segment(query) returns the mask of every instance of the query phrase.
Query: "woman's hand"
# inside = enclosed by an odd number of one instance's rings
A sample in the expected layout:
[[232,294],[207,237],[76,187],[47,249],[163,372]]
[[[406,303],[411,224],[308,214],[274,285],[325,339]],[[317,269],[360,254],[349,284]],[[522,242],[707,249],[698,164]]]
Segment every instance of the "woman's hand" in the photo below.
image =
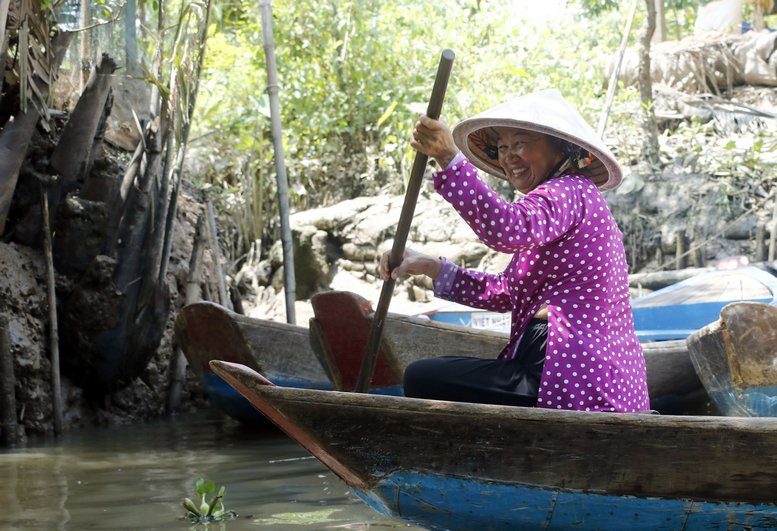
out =
[[454,141],[450,130],[444,122],[430,118],[426,114],[421,114],[416,124],[410,144],[416,150],[435,159],[442,169],[446,168],[459,151]]
[[408,275],[425,275],[434,280],[440,273],[442,264],[440,258],[428,255],[406,248],[404,254],[402,262],[392,270],[389,278],[389,260],[391,252],[387,250],[381,257],[379,267],[380,278],[385,281],[391,278],[395,280],[401,276]]

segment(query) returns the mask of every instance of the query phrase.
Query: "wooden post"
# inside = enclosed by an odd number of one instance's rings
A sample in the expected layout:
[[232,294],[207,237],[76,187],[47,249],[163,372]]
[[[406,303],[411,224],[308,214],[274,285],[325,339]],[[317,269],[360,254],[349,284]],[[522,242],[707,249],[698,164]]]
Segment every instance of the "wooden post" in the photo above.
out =
[[[198,219],[190,262],[185,293],[185,306],[201,300],[200,281],[201,283],[203,256],[207,229],[205,225],[205,214],[201,214]],[[167,404],[167,410],[168,414],[175,412],[179,407],[182,390],[186,375],[187,360],[180,347],[176,347],[170,370],[171,378]]]
[[768,261],[774,261],[777,257],[777,196],[773,205],[772,222],[771,220],[770,234],[768,254]]
[[55,436],[61,436],[63,428],[63,407],[61,393],[58,338],[58,333],[55,282],[52,248],[52,240],[49,215],[48,194],[45,188],[42,184],[40,190],[41,203],[43,216],[44,248],[47,276],[48,299],[50,328],[49,333],[50,345],[51,381],[54,431]]
[[676,237],[676,269],[683,269],[687,267],[687,257],[686,253],[687,243],[685,233],[684,231],[678,231]]
[[15,381],[13,361],[10,345],[9,323],[7,318],[0,313],[0,411],[2,415],[0,429],[2,436],[2,445],[7,446],[12,446],[16,444],[18,431],[15,394]]
[[700,244],[696,242],[702,241],[699,229],[693,225],[688,228],[686,241],[690,242],[690,248],[688,252],[691,256],[691,262],[694,267],[704,267],[704,247],[703,243]]
[[753,260],[756,262],[760,262],[765,260],[766,256],[766,247],[765,240],[766,228],[763,223],[758,223],[756,227],[755,239],[754,254]]

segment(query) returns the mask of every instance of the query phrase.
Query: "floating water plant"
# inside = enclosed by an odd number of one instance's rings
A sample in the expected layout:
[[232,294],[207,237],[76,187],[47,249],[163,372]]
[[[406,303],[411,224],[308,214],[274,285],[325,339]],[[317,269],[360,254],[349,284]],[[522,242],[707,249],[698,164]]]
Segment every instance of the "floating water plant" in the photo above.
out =
[[185,498],[183,502],[183,506],[187,511],[187,516],[191,519],[193,523],[206,523],[236,518],[238,514],[233,511],[226,510],[223,503],[223,499],[225,492],[225,486],[221,486],[217,494],[208,501],[208,495],[213,495],[216,491],[215,484],[211,481],[207,481],[202,478],[198,478],[195,483],[195,491],[200,500],[199,506],[190,498]]

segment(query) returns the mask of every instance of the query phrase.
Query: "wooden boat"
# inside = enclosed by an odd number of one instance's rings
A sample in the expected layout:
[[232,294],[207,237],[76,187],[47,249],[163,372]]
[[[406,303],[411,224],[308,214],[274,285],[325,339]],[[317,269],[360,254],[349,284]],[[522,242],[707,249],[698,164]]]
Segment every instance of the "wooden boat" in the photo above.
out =
[[331,379],[317,360],[310,346],[308,328],[280,322],[251,318],[238,314],[212,302],[199,302],[185,306],[177,317],[175,323],[175,337],[192,369],[199,376],[213,406],[240,420],[251,424],[268,422],[248,402],[212,372],[209,363],[213,359],[229,361],[242,364],[264,373],[285,386],[318,389],[333,389]]
[[[717,319],[720,311],[727,304],[737,301],[751,301],[769,303],[777,303],[777,278],[768,271],[757,266],[752,265],[731,269],[707,270],[649,294],[632,299],[632,305],[637,335],[642,340],[683,340],[696,330]],[[430,319],[451,324],[509,332],[510,315],[471,309],[457,304],[449,304],[428,313]]]
[[777,521],[777,459],[777,419],[592,413],[414,399],[399,397],[277,387],[248,367],[213,360],[213,370],[343,480],[366,503],[377,510],[432,529],[468,530],[509,529],[679,529],[688,530],[774,528]]
[[720,310],[730,302],[747,301],[770,303],[777,303],[777,278],[767,270],[752,265],[731,269],[710,270],[633,300],[632,305],[637,333],[641,340],[686,339],[689,335],[718,318]]
[[691,360],[710,397],[723,414],[733,416],[777,416],[777,307],[761,303],[742,302],[729,304],[721,310],[719,319],[691,335],[688,339]]
[[[508,341],[508,334],[452,325],[417,317],[389,313],[386,319],[372,386],[383,390],[384,394],[400,394],[403,371],[409,363],[418,359],[447,355],[479,356],[493,359]],[[317,293],[311,299],[314,315],[309,324],[312,348],[331,377],[337,390],[350,391],[354,389],[372,325],[373,310],[370,302],[358,295],[347,291],[331,291]],[[689,358],[685,340],[643,342],[652,408],[664,414],[694,414],[709,412],[709,400]]]
[[[377,361],[371,384],[371,388],[382,389],[389,394],[398,394],[405,367],[410,363],[419,359],[448,355],[464,355],[494,358],[507,342],[507,334],[448,325],[421,318],[392,313],[388,313],[385,320]],[[315,294],[310,298],[314,316],[309,322],[311,344],[322,365],[332,377],[336,389],[349,391],[354,390],[372,326],[373,308],[368,300],[355,293],[344,291],[328,291]]]

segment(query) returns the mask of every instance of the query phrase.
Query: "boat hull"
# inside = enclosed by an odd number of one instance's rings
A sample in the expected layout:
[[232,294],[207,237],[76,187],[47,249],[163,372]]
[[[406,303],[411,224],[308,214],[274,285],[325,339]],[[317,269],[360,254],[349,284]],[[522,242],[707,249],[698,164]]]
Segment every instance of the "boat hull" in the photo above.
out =
[[330,378],[315,356],[310,345],[308,328],[280,322],[251,318],[237,314],[219,305],[209,302],[199,302],[185,306],[181,311],[175,321],[175,337],[194,373],[198,376],[213,407],[246,424],[264,426],[272,425],[247,400],[212,372],[208,362],[212,360],[222,360],[242,364],[264,374],[283,386],[328,390],[334,389]]
[[688,338],[690,356],[695,368],[709,395],[721,413],[730,416],[752,416],[777,417],[777,316],[777,307],[772,305],[749,302],[727,304],[720,312],[720,319],[702,328]]
[[543,488],[517,483],[484,481],[473,478],[423,474],[412,471],[398,471],[382,479],[369,491],[354,489],[355,494],[365,503],[380,513],[433,529],[458,530],[591,530],[641,530],[648,531],[756,529],[775,529],[775,506],[738,503],[708,503],[695,501],[649,498],[634,496],[611,496],[592,493]]
[[271,387],[249,368],[213,361],[214,370],[287,433],[331,469],[376,509],[429,527],[453,529],[697,529],[765,528],[777,526],[777,510],[774,495],[777,483],[777,437],[777,419],[666,416],[646,414],[607,414],[474,404]]

